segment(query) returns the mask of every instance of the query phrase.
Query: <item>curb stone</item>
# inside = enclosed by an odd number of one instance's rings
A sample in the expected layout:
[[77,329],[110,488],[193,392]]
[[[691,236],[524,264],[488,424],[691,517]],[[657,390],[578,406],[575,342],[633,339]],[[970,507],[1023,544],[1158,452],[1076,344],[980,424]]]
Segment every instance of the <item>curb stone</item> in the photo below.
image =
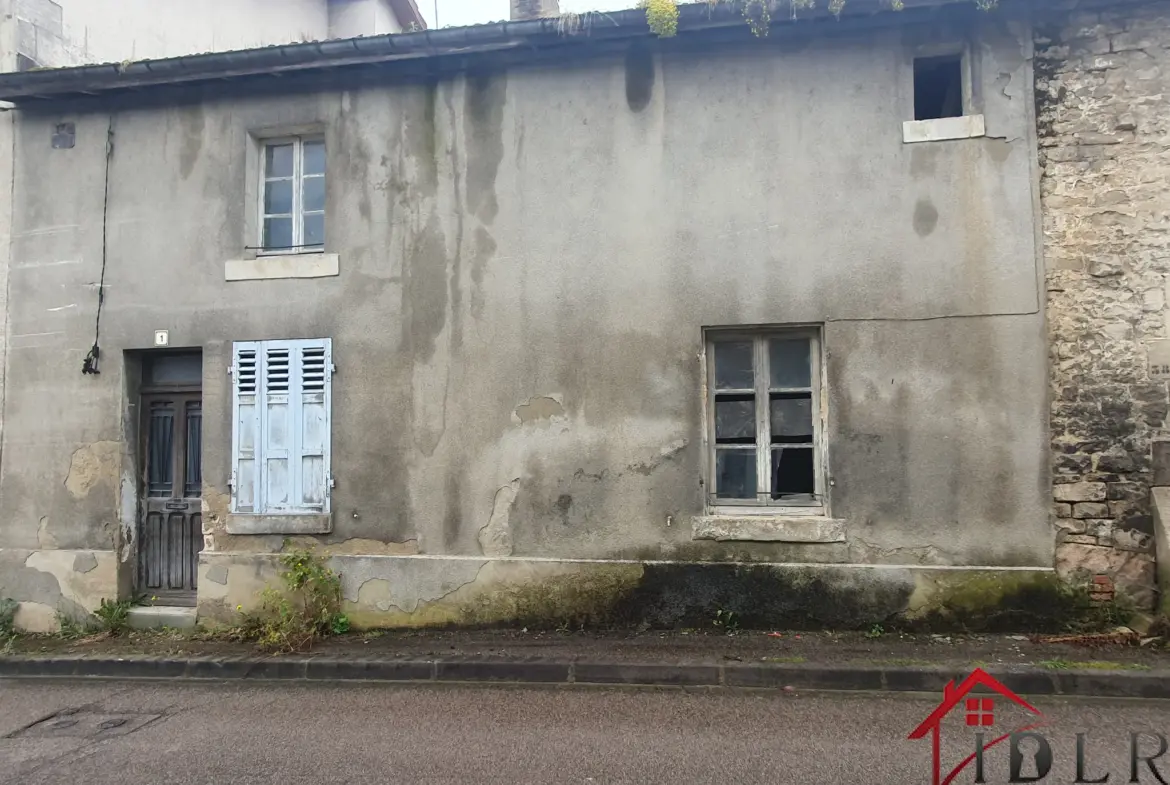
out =
[[[967,676],[967,671],[942,667],[891,667],[743,664],[664,664],[525,659],[451,659],[423,660],[233,657],[204,658],[51,656],[43,657],[0,657],[0,678],[80,678],[338,682],[354,680],[427,684],[460,682],[496,683],[783,688],[808,690],[914,692],[940,693],[947,682]],[[1050,671],[1037,668],[999,670],[987,668],[1011,690],[1028,695],[1046,695],[1170,699],[1170,674],[1155,672]]]

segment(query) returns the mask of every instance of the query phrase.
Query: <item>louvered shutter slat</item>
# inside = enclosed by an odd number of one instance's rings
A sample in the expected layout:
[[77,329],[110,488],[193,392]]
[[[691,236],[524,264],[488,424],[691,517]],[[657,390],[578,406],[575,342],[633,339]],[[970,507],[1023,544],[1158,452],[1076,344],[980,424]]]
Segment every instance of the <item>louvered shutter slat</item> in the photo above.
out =
[[297,448],[299,460],[295,489],[297,494],[297,502],[303,510],[313,512],[328,511],[329,448],[330,442],[331,341],[326,340],[302,341],[297,352],[298,361],[299,425]]
[[266,512],[287,512],[294,508],[291,459],[294,452],[294,403],[296,399],[296,379],[290,342],[282,341],[270,341],[264,343],[263,388],[263,446],[264,454],[263,487]]
[[242,513],[256,512],[260,507],[257,497],[259,468],[262,457],[257,452],[260,414],[258,403],[260,396],[260,346],[255,343],[238,343],[234,345],[233,408],[233,467],[235,478],[233,493],[233,510]]

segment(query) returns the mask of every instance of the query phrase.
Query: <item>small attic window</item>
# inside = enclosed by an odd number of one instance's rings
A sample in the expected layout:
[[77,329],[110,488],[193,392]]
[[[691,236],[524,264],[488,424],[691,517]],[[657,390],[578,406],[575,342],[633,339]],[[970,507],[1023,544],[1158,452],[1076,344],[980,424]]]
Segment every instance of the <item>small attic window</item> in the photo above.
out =
[[913,63],[914,75],[914,100],[915,120],[928,120],[951,117],[959,117],[964,115],[962,81],[962,55],[957,55],[915,58]]

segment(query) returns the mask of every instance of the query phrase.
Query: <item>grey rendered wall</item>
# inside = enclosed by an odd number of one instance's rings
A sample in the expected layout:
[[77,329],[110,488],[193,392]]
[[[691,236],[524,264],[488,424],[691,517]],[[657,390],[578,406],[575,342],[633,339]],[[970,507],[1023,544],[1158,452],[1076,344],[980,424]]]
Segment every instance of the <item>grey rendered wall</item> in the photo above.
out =
[[[224,535],[230,440],[228,354],[232,340],[332,336],[339,373],[334,381],[335,544],[351,551],[482,555],[481,529],[511,534],[513,555],[1051,566],[1052,540],[1048,522],[1045,349],[1037,286],[1028,34],[1009,32],[1005,20],[982,16],[975,93],[987,117],[990,138],[903,146],[900,123],[910,115],[910,47],[937,34],[911,30],[759,43],[704,55],[677,53],[596,62],[470,76],[436,84],[240,99],[209,96],[202,104],[118,112],[111,172],[103,375],[83,378],[80,363],[91,342],[100,262],[106,115],[67,107],[20,117],[5,461],[0,482],[0,547],[36,548],[38,526],[61,548],[115,548],[123,453],[121,352],[150,346],[154,329],[170,329],[172,345],[205,349],[205,494],[209,550],[269,550],[280,540]],[[706,325],[823,323],[827,356],[832,514],[848,521],[848,543],[836,545],[692,544],[688,517],[703,512],[702,331]],[[249,131],[323,123],[329,148],[328,249],[342,257],[337,279],[224,283],[222,266],[246,245]],[[50,150],[49,132],[63,118],[78,122],[76,149]]]

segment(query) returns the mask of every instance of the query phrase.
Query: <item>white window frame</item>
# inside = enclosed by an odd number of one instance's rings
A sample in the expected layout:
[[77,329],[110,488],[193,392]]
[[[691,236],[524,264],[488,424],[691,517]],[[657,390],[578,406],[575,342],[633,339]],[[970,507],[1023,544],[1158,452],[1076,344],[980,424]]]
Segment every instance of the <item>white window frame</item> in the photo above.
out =
[[[304,144],[309,143],[325,143],[324,134],[277,137],[260,139],[258,216],[257,235],[257,256],[305,254],[317,254],[325,252],[325,244],[303,247],[304,219],[306,213],[303,208],[304,166]],[[264,206],[268,180],[292,180],[292,196],[291,213],[267,214]],[[287,248],[265,248],[265,219],[271,217],[286,217],[292,220],[292,246]],[[267,168],[267,148],[284,145],[293,145],[293,173],[291,177],[269,178]],[[325,150],[326,155],[325,172],[320,175],[314,174],[307,177],[319,177],[327,182],[328,174],[328,149],[326,145]],[[327,220],[327,209],[317,210],[308,213],[323,215],[323,225]],[[326,242],[328,235],[326,226]]]
[[[711,512],[731,516],[764,515],[818,516],[828,515],[827,482],[827,455],[825,409],[822,397],[825,387],[821,330],[813,325],[788,328],[766,328],[747,330],[740,328],[714,328],[705,332],[706,385],[705,437],[707,444],[707,507]],[[775,392],[806,392],[810,394],[814,436],[807,449],[813,450],[814,492],[810,499],[771,499],[771,468],[772,459],[770,394]],[[718,498],[715,420],[716,394],[751,394],[755,395],[757,498],[753,499]],[[809,340],[810,356],[810,388],[771,388],[768,343],[773,338],[785,339],[802,338]],[[753,345],[753,388],[739,390],[718,390],[715,381],[715,344],[729,341],[751,341]]]
[[[332,378],[334,371],[331,339],[302,339],[294,340],[243,341],[233,343],[232,386],[232,439],[231,510],[232,514],[270,516],[326,515],[330,513],[333,481],[331,468],[332,436]],[[267,461],[276,454],[269,451],[271,395],[282,397],[281,403],[287,408],[285,443],[281,451],[288,462],[289,501],[283,504],[270,502],[267,496]],[[311,395],[317,412],[323,412],[324,431],[320,452],[323,480],[320,503],[305,503],[303,464],[297,465],[307,455],[317,455],[318,449],[304,447],[302,439],[306,430],[304,412]],[[267,356],[274,350],[288,353],[288,371],[280,376],[283,390],[269,392]],[[251,392],[241,392],[241,355],[251,353],[254,364]],[[250,461],[251,503],[243,502],[240,485],[249,481],[242,477],[242,462]],[[323,350],[323,359],[314,359],[311,373],[306,373],[305,349],[314,351]],[[306,390],[306,374],[321,389]]]
[[[967,43],[952,42],[922,45],[914,48],[909,53],[908,71],[909,85],[908,119],[903,122],[903,142],[907,144],[981,137],[986,135],[985,118],[976,105],[979,101],[975,91],[973,55],[971,48]],[[960,62],[962,112],[961,116],[921,120],[915,120],[915,60],[955,56]]]

